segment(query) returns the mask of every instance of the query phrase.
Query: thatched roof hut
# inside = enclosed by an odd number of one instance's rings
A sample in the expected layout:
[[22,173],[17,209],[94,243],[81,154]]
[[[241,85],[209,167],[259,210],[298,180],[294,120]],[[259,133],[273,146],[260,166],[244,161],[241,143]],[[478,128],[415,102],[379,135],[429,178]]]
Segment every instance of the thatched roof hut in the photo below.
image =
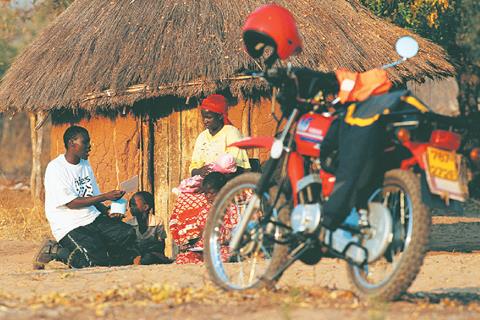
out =
[[[201,97],[211,93],[224,91],[240,98],[238,104],[229,111],[229,118],[246,135],[271,135],[274,127],[265,102],[257,103],[259,94],[269,94],[263,82],[237,79],[237,70],[258,68],[255,62],[244,53],[240,29],[248,14],[261,4],[269,2],[264,0],[197,0],[183,1],[161,0],[76,0],[18,57],[0,83],[0,113],[30,112],[32,128],[49,112],[62,115],[67,124],[51,126],[51,157],[63,152],[62,134],[68,123],[77,122],[88,129],[95,145],[89,157],[102,190],[118,187],[119,182],[137,174],[141,177],[140,188],[154,192],[156,211],[166,222],[174,201],[170,191],[186,174],[196,136],[203,128],[191,97]],[[376,17],[359,4],[358,0],[279,0],[278,3],[290,9],[295,15],[304,40],[304,51],[293,63],[328,72],[341,67],[357,70],[367,70],[398,59],[393,47],[397,38],[410,33]],[[452,75],[455,71],[440,47],[415,35],[420,45],[419,55],[389,72],[392,80],[399,82]],[[40,159],[42,135],[32,131],[34,159]],[[32,185],[42,185],[39,164],[32,173]],[[250,156],[262,158],[262,153],[255,149]],[[93,117],[79,118],[86,113]]]
[[[184,97],[202,96],[228,86],[236,94],[248,94],[252,88],[264,85],[258,82],[236,80],[236,71],[243,68],[251,69],[257,66],[244,52],[241,37],[241,26],[248,14],[261,4],[270,1],[254,0],[233,1],[225,0],[173,1],[117,0],[111,1],[77,0],[18,57],[2,81],[0,87],[0,112],[34,111],[66,108],[92,111],[130,105],[139,100],[167,95]],[[366,70],[398,59],[393,46],[397,38],[410,33],[376,17],[355,0],[300,0],[292,1],[282,0],[277,2],[291,10],[295,16],[304,39],[304,51],[293,63],[325,71],[343,67],[355,70]],[[388,72],[393,81],[420,80],[426,77],[444,77],[454,73],[454,69],[439,46],[416,36],[421,48],[419,55],[407,63]]]

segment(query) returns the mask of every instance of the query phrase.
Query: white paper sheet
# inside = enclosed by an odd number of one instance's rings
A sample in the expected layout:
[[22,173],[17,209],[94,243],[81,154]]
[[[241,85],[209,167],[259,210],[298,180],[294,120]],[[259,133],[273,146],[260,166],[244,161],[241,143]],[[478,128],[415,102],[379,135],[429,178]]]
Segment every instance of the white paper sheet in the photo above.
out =
[[132,192],[136,192],[138,189],[139,182],[139,178],[138,175],[137,175],[125,181],[121,182],[119,186],[119,190],[122,190],[128,192],[126,193]]

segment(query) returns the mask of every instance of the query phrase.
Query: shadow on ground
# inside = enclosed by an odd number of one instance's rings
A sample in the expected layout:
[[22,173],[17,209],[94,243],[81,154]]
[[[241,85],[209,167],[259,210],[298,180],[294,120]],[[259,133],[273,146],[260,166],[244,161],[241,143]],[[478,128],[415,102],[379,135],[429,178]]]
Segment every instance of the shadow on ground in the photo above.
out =
[[402,296],[401,300],[408,302],[415,303],[427,302],[433,304],[444,303],[447,301],[454,304],[465,305],[472,303],[480,303],[480,287],[469,287],[465,288],[441,288],[437,290],[443,292],[422,292],[408,293]]
[[429,248],[429,250],[434,251],[463,252],[470,252],[480,250],[480,222],[458,222],[460,223],[444,224],[436,224],[432,225]]

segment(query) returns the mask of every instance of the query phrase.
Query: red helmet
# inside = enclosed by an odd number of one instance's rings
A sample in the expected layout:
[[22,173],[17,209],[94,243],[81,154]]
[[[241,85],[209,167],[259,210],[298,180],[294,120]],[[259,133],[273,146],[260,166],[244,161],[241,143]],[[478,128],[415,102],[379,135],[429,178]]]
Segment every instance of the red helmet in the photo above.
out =
[[286,59],[292,55],[299,53],[302,49],[302,42],[294,19],[292,15],[287,9],[275,4],[269,4],[260,7],[250,14],[243,27],[243,38],[248,54],[254,58],[259,58],[263,53],[265,46],[272,46],[277,56],[282,60]]

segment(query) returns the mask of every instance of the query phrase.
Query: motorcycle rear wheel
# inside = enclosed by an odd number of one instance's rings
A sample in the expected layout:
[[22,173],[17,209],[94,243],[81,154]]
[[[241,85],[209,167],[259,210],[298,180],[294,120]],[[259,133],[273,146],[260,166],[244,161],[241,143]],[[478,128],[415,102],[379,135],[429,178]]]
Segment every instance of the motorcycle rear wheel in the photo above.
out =
[[[235,225],[227,227],[226,216],[229,208],[235,207],[240,216],[249,201],[248,196],[253,194],[261,176],[259,173],[245,173],[229,181],[218,194],[208,216],[204,233],[204,260],[210,277],[215,284],[224,289],[238,291],[249,289],[266,287],[270,288],[274,286],[278,279],[272,279],[272,277],[287,258],[289,246],[275,243],[270,239],[273,234],[275,238],[281,236],[282,228],[271,224],[262,223],[263,211],[271,205],[278,189],[274,185],[269,192],[263,195],[259,205],[249,222],[238,254],[232,256],[228,251],[231,238],[231,232],[224,232],[228,228],[234,231]],[[279,219],[285,223],[289,212],[288,205],[285,205],[285,196],[281,195],[273,214],[274,218]]]
[[[386,172],[383,187],[374,192],[370,200],[376,202],[381,202],[389,208],[393,222],[393,238],[383,257],[363,267],[348,264],[347,269],[349,279],[357,295],[364,298],[382,301],[391,301],[396,299],[409,288],[420,270],[427,250],[431,223],[429,208],[423,204],[421,195],[420,180],[413,172],[397,169]],[[386,274],[382,275],[384,269]]]

